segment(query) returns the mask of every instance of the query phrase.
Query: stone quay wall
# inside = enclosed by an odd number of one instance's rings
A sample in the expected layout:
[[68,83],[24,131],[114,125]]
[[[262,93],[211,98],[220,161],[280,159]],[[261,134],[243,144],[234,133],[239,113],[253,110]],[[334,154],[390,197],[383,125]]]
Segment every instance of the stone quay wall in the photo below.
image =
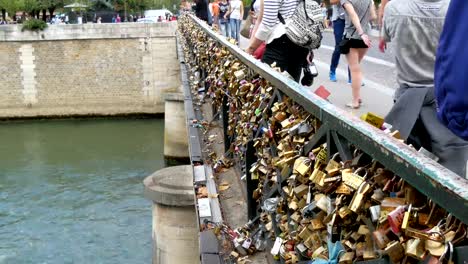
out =
[[164,113],[164,94],[168,92],[177,92],[180,86],[180,67],[177,57],[176,36],[177,22],[148,24],[135,23],[66,25],[50,25],[44,32],[21,32],[21,26],[12,25],[0,26],[0,118],[17,118],[59,116],[140,114],[157,114]]

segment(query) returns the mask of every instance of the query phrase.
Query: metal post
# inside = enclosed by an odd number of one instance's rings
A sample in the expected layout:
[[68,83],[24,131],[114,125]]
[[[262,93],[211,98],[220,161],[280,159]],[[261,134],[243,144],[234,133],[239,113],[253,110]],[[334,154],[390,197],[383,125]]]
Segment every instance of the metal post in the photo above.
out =
[[253,193],[256,188],[258,185],[258,178],[257,180],[253,180],[251,176],[250,169],[253,163],[255,163],[256,159],[255,152],[254,143],[253,141],[249,141],[247,145],[245,156],[246,177],[247,193],[248,220],[249,219],[250,220],[254,219],[257,215],[257,204],[255,200],[253,198]]
[[230,145],[231,145],[230,139],[228,135],[228,115],[229,111],[228,104],[228,98],[225,94],[223,97],[221,109],[222,111],[222,118],[224,135],[225,151],[226,152],[230,149]]

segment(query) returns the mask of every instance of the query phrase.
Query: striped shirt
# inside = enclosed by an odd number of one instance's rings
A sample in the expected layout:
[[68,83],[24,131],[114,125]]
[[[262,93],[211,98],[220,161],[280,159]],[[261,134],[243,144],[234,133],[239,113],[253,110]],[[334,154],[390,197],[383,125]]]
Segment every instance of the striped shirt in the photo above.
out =
[[273,40],[282,36],[285,32],[285,27],[280,21],[278,17],[278,13],[280,13],[285,21],[293,15],[296,8],[299,3],[299,0],[264,0],[264,5],[263,16],[262,21],[256,33],[255,37],[260,40],[265,41],[267,44],[272,42]]

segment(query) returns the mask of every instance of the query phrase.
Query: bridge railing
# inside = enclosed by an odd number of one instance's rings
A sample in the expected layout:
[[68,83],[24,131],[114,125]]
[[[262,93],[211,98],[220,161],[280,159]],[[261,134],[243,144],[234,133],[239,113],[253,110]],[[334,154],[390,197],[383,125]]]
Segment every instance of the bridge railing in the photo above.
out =
[[[311,152],[321,155],[315,151],[321,146],[326,150],[325,165],[335,153],[339,153],[339,159],[343,161],[356,159],[356,152],[365,154],[399,177],[464,223],[468,223],[468,181],[402,142],[353,115],[318,97],[310,88],[304,87],[267,65],[253,58],[202,22],[191,15],[179,21],[179,30],[186,43],[185,49],[187,62],[194,72],[198,72],[202,81],[192,83],[195,89],[200,88],[211,96],[215,109],[221,111],[224,123],[226,149],[231,149],[244,167],[246,173],[249,214],[249,220],[259,216],[258,204],[252,197],[259,182],[263,180],[263,201],[271,197],[284,195],[284,188],[288,179],[283,176],[292,174],[291,168],[285,174],[280,165],[273,173],[275,177],[258,177],[252,168],[259,163],[259,144],[268,149],[268,155],[264,153],[265,159],[279,164],[284,157],[275,158],[279,152],[277,135],[282,133],[279,120],[273,121],[277,112],[270,109],[283,103],[297,110],[296,119],[300,118],[313,125],[313,133],[296,152],[300,156],[306,156]],[[255,83],[248,88],[244,91],[245,86],[251,83]],[[292,163],[284,162],[292,168]],[[254,84],[261,81],[262,85]],[[288,110],[289,115],[295,115]]]

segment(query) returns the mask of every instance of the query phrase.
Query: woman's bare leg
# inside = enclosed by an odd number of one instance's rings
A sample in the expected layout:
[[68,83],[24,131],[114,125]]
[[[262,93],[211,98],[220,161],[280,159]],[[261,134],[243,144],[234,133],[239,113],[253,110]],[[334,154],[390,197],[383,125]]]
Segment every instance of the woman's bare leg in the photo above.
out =
[[352,103],[351,101],[352,106],[357,108],[359,105],[360,94],[360,90],[362,79],[362,74],[359,62],[359,49],[351,48],[349,53],[346,56],[351,73],[352,83]]

